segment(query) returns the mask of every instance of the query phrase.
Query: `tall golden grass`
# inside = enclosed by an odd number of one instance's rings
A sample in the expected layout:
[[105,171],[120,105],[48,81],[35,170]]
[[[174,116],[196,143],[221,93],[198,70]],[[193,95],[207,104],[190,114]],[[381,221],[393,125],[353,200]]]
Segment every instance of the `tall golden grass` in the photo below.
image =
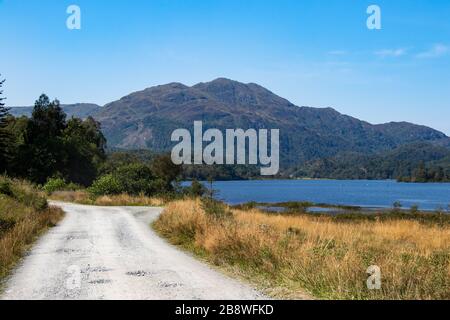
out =
[[63,216],[63,211],[57,208],[47,207],[46,200],[43,194],[24,181],[12,180],[5,177],[0,177],[0,181],[3,185],[2,193],[0,191],[0,280],[4,278],[15,264],[21,257],[30,244],[42,233],[49,228],[55,225]]
[[47,229],[56,225],[58,221],[62,218],[63,212],[57,208],[51,207],[41,212],[34,212],[28,215],[11,229],[0,237],[0,280],[7,275],[9,271],[22,256],[24,252],[35,239]]
[[[450,299],[450,228],[423,224],[407,220],[379,221],[337,222],[327,217],[270,215],[257,210],[245,211],[233,210],[230,218],[218,220],[206,215],[199,200],[187,200],[169,203],[154,228],[174,243],[192,251],[209,261],[230,271],[235,272],[264,287],[276,297],[303,298],[306,292],[317,298],[330,299]],[[373,265],[380,266],[382,274],[382,290],[369,290],[367,286],[367,268]]]
[[107,195],[94,198],[91,197],[88,192],[84,191],[58,191],[60,192],[55,192],[49,197],[53,200],[76,203],[89,205],[106,206],[161,206],[165,205],[166,201],[162,198],[156,197],[148,197],[143,195],[137,196],[131,196],[126,194],[116,195]]

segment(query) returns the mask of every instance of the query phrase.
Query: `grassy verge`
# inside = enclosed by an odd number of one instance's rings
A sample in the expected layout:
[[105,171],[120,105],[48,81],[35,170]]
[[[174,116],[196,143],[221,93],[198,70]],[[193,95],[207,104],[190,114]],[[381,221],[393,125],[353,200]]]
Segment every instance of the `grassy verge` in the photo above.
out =
[[63,213],[60,209],[47,206],[47,202],[45,196],[28,183],[22,181],[12,180],[4,177],[0,177],[0,283],[14,266],[24,253],[37,237],[51,227],[55,226],[58,221],[63,217]]
[[[215,215],[199,200],[184,200],[168,204],[163,214],[153,226],[163,236],[173,243],[193,252],[213,264],[244,277],[261,287],[266,288],[271,295],[282,298],[302,298],[305,291],[318,298],[327,299],[450,299],[450,227],[446,224],[425,224],[417,221],[398,218],[394,219],[337,221],[329,216],[267,214],[256,209],[242,210],[226,208],[232,214]],[[367,285],[367,268],[373,265],[380,266],[382,274],[382,290],[368,290]]]
[[117,195],[93,197],[86,191],[59,191],[51,194],[50,199],[58,201],[69,202],[88,205],[105,206],[162,206],[166,204],[169,200],[162,197],[133,196],[125,194]]

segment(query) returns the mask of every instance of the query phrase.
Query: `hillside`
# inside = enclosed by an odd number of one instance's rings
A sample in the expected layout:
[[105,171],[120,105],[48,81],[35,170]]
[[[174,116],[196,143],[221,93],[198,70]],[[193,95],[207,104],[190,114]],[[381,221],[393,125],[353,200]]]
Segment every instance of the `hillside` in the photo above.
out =
[[[101,107],[95,104],[85,103],[79,103],[77,104],[61,105],[68,118],[77,117],[83,119],[96,114],[101,110]],[[30,117],[33,111],[33,107],[11,107],[10,112],[14,117],[25,116]]]
[[[229,128],[255,128],[280,129],[281,141],[281,170],[297,165],[318,159],[330,158],[349,153],[361,155],[374,155],[393,150],[403,145],[426,142],[433,146],[450,147],[450,138],[440,132],[430,128],[405,122],[374,125],[340,113],[331,108],[299,107],[256,84],[246,84],[222,78],[210,82],[198,84],[190,87],[177,82],[149,88],[128,95],[101,108],[94,105],[81,105],[77,108],[72,107],[70,111],[82,117],[90,114],[102,124],[102,130],[107,138],[109,147],[128,149],[151,149],[155,151],[167,151],[174,145],[169,141],[172,131],[179,128],[192,129],[194,121],[202,120],[206,128],[217,128],[223,130]],[[64,110],[70,110],[67,105]]]
[[110,145],[127,149],[142,148],[150,148],[156,150],[168,150],[171,145],[169,138],[172,131],[177,128],[192,128],[194,120],[203,120],[205,126],[223,130],[227,128],[279,128],[281,132],[282,167],[324,157],[332,157],[345,152],[352,152],[368,154],[390,150],[408,143],[429,142],[435,145],[450,146],[450,139],[440,132],[429,128],[408,123],[392,123],[381,125],[374,125],[342,114],[331,108],[298,107],[257,84],[245,84],[225,79],[218,79],[208,83],[201,83],[191,87],[175,83],[149,88],[129,95],[119,100],[106,105],[96,117],[101,123]]
[[331,158],[325,158],[312,160],[305,163],[293,170],[292,174],[297,177],[325,178],[344,179],[389,179],[406,178],[411,177],[421,164],[426,164],[427,167],[434,168],[440,167],[444,169],[446,175],[450,177],[450,149],[424,142],[416,143],[406,144],[392,150],[382,152],[368,155],[357,153],[343,153]]

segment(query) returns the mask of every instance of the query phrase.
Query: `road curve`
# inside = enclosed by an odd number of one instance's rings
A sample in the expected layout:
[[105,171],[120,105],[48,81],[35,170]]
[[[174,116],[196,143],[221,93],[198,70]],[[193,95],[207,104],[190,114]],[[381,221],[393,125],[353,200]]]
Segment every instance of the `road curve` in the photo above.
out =
[[236,280],[224,276],[165,242],[152,231],[149,225],[161,212],[162,208],[134,207],[99,207],[59,203],[51,203],[61,207],[66,213],[64,220],[40,239],[7,281],[1,299],[8,300],[110,300],[114,299],[129,300],[193,299],[198,300],[212,299],[249,300],[264,298],[260,293]]

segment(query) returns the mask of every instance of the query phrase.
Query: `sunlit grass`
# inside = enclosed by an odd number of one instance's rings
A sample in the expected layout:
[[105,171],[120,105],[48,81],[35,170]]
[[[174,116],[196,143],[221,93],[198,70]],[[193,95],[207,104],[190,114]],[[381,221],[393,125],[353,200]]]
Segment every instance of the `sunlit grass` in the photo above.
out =
[[[337,222],[327,217],[277,215],[263,213],[257,210],[244,211],[232,210],[232,216],[224,219],[216,219],[204,213],[200,201],[187,200],[170,203],[160,218],[154,225],[155,229],[172,242],[198,254],[212,263],[245,277],[263,287],[276,296],[295,298],[302,298],[306,292],[318,298],[333,299],[450,299],[450,228],[446,226],[430,225],[408,220],[366,221]],[[368,290],[366,283],[367,277],[366,270],[371,265],[380,266],[382,273],[382,290]]]
[[63,217],[63,211],[57,208],[48,207],[44,195],[27,182],[0,177],[1,190],[0,191],[0,280],[4,278],[10,271],[21,257],[30,244],[41,234],[49,228],[55,226],[58,221]]
[[62,191],[58,192],[55,192],[49,197],[53,200],[89,205],[108,206],[163,206],[168,201],[160,197],[148,197],[143,195],[137,196],[133,196],[125,194],[117,195],[107,195],[93,198],[88,192],[84,191]]

